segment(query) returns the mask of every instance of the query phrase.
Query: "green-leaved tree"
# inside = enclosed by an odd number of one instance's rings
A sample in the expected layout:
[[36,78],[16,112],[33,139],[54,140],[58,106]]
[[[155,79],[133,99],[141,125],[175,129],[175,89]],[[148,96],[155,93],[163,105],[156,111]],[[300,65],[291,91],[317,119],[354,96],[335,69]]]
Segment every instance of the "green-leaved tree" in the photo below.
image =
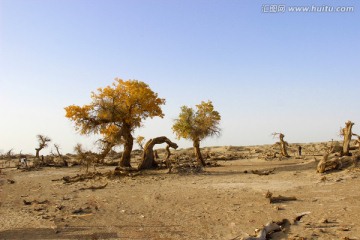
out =
[[195,110],[186,106],[181,106],[181,111],[172,128],[178,139],[183,138],[193,141],[193,145],[196,157],[199,164],[205,166],[205,162],[202,156],[200,149],[200,142],[205,138],[209,136],[220,135],[220,130],[219,125],[221,118],[219,112],[215,111],[213,105],[211,101],[206,102],[202,101],[200,105],[196,105],[196,110]]

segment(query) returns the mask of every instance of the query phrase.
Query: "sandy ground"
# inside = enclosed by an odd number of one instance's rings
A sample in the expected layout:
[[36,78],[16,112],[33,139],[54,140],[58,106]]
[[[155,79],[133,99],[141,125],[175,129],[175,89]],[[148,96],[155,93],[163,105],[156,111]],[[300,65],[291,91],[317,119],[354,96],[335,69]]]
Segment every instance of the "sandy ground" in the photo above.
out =
[[[303,212],[310,212],[296,224],[292,224],[283,232],[273,234],[271,239],[360,239],[360,181],[358,169],[345,170],[322,174],[316,173],[316,162],[312,156],[299,159],[292,159],[267,161],[255,158],[219,161],[220,167],[207,167],[203,173],[182,175],[176,174],[168,174],[166,169],[145,171],[140,175],[132,177],[122,177],[112,180],[102,179],[66,184],[61,181],[52,181],[67,176],[73,176],[80,173],[80,167],[64,168],[43,168],[38,171],[23,171],[13,168],[2,169],[0,176],[0,239],[229,239],[240,239],[248,234],[253,234],[255,229],[261,227],[269,221],[287,219],[292,223],[295,216]],[[298,200],[271,204],[264,196],[269,189],[275,195],[295,196]],[[272,175],[260,176],[250,172],[256,169],[275,169]],[[85,187],[102,185],[108,183],[104,189],[92,190],[80,190]],[[111,170],[115,167],[104,167],[97,170],[104,172]],[[36,201],[27,206],[24,201]]]

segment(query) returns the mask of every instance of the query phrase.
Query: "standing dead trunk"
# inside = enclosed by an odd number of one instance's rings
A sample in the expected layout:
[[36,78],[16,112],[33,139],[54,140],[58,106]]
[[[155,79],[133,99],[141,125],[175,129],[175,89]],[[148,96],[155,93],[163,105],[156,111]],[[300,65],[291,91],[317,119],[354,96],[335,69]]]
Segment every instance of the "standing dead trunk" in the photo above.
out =
[[163,136],[152,139],[151,139],[145,144],[142,158],[142,162],[139,164],[138,168],[139,170],[146,169],[150,169],[158,166],[154,159],[154,151],[153,149],[154,145],[159,144],[166,143],[171,147],[175,149],[177,149],[178,145],[177,144],[170,141],[167,137]]
[[166,157],[166,161],[169,160],[170,156],[172,155],[170,151],[170,145],[167,145],[165,149],[166,149],[167,156]]
[[200,148],[200,141],[199,139],[195,139],[193,142],[193,145],[195,154],[197,161],[200,165],[204,166],[206,165],[201,153]]
[[133,146],[133,137],[130,130],[123,135],[123,137],[125,141],[124,146],[124,150],[120,162],[119,166],[122,167],[131,167],[130,161],[131,159],[131,153]]
[[287,148],[288,144],[285,140],[284,142],[284,138],[285,136],[281,133],[280,132],[279,139],[280,137],[280,142],[281,152],[282,156],[286,157],[290,157],[287,152]]
[[47,147],[49,142],[51,142],[51,139],[50,138],[43,135],[39,135],[41,134],[37,135],[39,146],[38,148],[35,148],[36,152],[36,158],[40,159],[39,153],[42,149]]
[[42,149],[43,148],[35,148],[36,152],[36,154],[35,158],[40,158],[39,153]]
[[68,167],[68,163],[67,162],[60,152],[60,146],[58,144],[54,144],[54,146],[57,152],[59,158],[62,160],[65,167]]
[[166,153],[167,153],[165,161],[166,162],[166,166],[169,168],[169,171],[172,171],[170,170],[171,166],[170,156],[172,155],[170,151],[170,145],[168,144],[165,149],[166,149]]
[[355,124],[350,121],[348,121],[344,124],[346,124],[345,129],[344,127],[341,131],[341,136],[342,134],[344,138],[343,145],[342,155],[345,156],[350,156],[350,142],[353,134],[352,133],[352,126]]

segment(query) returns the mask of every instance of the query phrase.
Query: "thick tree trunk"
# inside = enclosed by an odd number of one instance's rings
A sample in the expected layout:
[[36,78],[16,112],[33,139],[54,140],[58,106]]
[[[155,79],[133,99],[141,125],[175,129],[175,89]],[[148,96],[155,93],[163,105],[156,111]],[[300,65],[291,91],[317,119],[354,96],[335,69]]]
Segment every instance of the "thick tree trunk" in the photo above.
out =
[[145,144],[142,158],[142,162],[139,164],[138,169],[140,170],[145,169],[149,169],[157,167],[157,164],[154,159],[154,151],[153,149],[154,145],[159,144],[166,143],[171,147],[175,149],[177,149],[178,145],[177,144],[170,141],[167,137],[163,136],[152,139],[151,139]]
[[130,161],[131,159],[131,154],[133,146],[133,137],[130,131],[129,131],[123,135],[125,141],[124,146],[124,150],[120,162],[119,166],[122,167],[131,167]]
[[285,140],[284,142],[284,137],[286,137],[282,134],[280,134],[279,139],[280,137],[280,142],[281,152],[282,156],[286,157],[290,157],[287,152],[287,148],[288,144]]
[[35,148],[36,152],[36,154],[35,158],[40,158],[39,153],[42,149],[43,148]]
[[342,134],[344,138],[343,145],[342,155],[345,156],[350,156],[350,142],[353,134],[352,133],[352,126],[355,124],[350,121],[348,121],[344,124],[346,124],[345,128],[342,129]]
[[193,145],[195,154],[197,161],[200,165],[204,166],[206,165],[201,153],[200,148],[200,140],[196,139],[195,141],[194,139]]

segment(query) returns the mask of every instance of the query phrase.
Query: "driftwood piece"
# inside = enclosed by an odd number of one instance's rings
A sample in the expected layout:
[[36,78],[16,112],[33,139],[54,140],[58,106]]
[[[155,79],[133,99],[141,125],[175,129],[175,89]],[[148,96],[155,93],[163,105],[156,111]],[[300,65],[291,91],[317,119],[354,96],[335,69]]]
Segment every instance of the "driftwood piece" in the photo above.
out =
[[351,166],[356,166],[360,158],[358,151],[351,156],[345,156],[341,157],[335,154],[326,153],[320,161],[317,166],[317,172],[319,173],[323,173],[327,171],[334,170],[338,170]]
[[92,211],[90,207],[85,207],[87,208],[82,208],[76,209],[72,211],[72,214],[87,214],[92,213]]
[[46,204],[50,202],[47,200],[40,201],[36,200],[30,201],[29,199],[29,201],[24,199],[23,201],[24,205],[32,205],[33,203],[40,204]]
[[249,236],[241,239],[246,240],[266,240],[269,238],[266,238],[272,234],[272,233],[282,231],[284,230],[287,225],[288,227],[290,223],[289,220],[285,219],[281,220],[283,221],[277,222],[271,221],[266,224],[262,229],[256,229],[256,236]]
[[278,203],[286,201],[296,201],[297,199],[298,198],[291,196],[293,197],[287,197],[279,195],[280,196],[274,197],[273,196],[273,192],[272,194],[269,190],[266,194],[266,198],[268,198],[270,203]]
[[103,189],[109,184],[107,183],[103,184],[105,185],[93,186],[81,188],[78,190],[94,190],[92,191],[99,189]]
[[275,170],[276,169],[271,169],[273,170],[252,170],[250,171],[254,174],[261,175],[266,175],[273,174]]
[[302,218],[303,217],[311,213],[312,212],[304,212],[297,214],[294,219],[294,224],[295,224],[301,220]]
[[61,179],[65,182],[63,183],[72,183],[86,180],[91,179],[95,179],[93,178],[102,176],[102,173],[98,172],[93,172],[95,173],[80,174],[82,175],[77,174],[77,175],[72,177],[68,176],[65,176]]
[[202,166],[201,165],[187,164],[177,164],[175,165],[170,167],[168,173],[183,174],[196,174],[204,172],[204,170]]

